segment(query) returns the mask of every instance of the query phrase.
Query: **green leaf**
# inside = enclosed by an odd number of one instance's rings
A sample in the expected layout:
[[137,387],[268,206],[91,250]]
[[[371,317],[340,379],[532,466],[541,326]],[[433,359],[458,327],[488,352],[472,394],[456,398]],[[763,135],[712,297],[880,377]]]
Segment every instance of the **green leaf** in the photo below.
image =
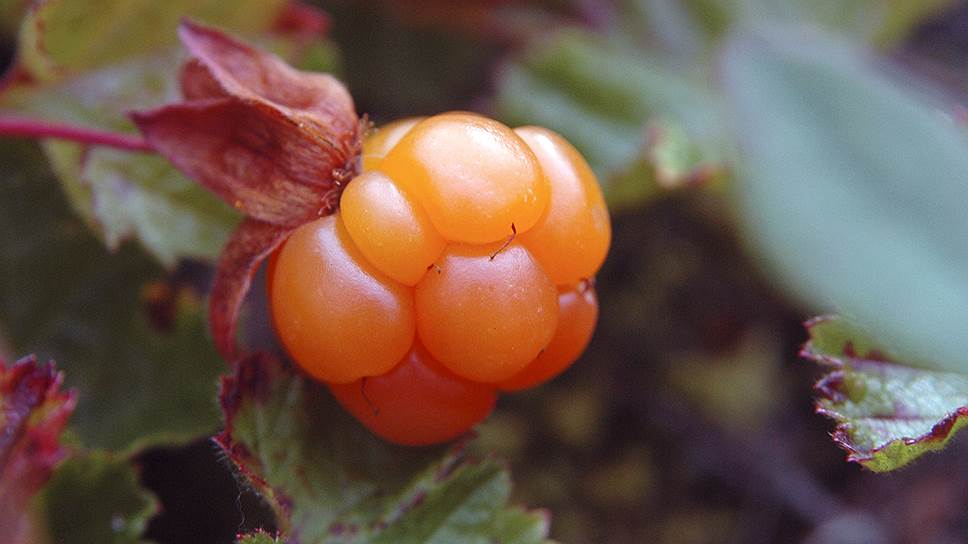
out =
[[124,240],[135,238],[166,267],[174,266],[180,258],[215,260],[239,220],[238,214],[199,185],[178,172],[167,160],[157,155],[137,154],[105,148],[90,149],[85,153],[79,145],[61,142],[47,142],[45,148],[68,194],[81,215],[91,221],[109,249],[116,252]]
[[239,544],[283,544],[283,541],[268,534],[268,533],[261,531],[256,532],[256,533],[245,535],[239,540]]
[[964,203],[968,201],[968,143],[964,130],[945,114],[946,106],[910,89],[905,83],[886,74],[868,58],[844,44],[818,36],[780,29],[768,36],[734,41],[725,54],[722,69],[741,145],[736,186],[739,218],[751,243],[791,290],[813,305],[832,305],[869,326],[875,338],[891,338],[898,356],[909,363],[968,373],[968,338],[963,329],[968,320],[968,250]]
[[86,544],[94,542],[108,544],[135,544],[144,542],[141,537],[151,516],[158,511],[158,504],[155,498],[140,486],[137,471],[128,459],[96,451],[76,455],[61,464],[35,502],[36,519],[45,528],[50,541],[59,544]]
[[227,430],[218,439],[239,469],[267,499],[277,513],[279,524],[286,536],[305,544],[328,542],[444,543],[449,542],[511,543],[542,542],[547,532],[547,521],[542,515],[507,506],[511,485],[507,470],[494,459],[470,461],[462,448],[408,448],[392,446],[375,437],[339,408],[324,387],[282,369],[280,363],[267,356],[256,356],[241,362],[237,375],[223,382],[222,400],[227,416]]
[[161,2],[150,0],[44,0],[35,4],[22,24],[18,52],[23,65],[36,79],[47,81],[70,73],[103,66],[130,57],[154,52],[174,46],[177,42],[176,27],[185,16],[243,33],[255,33],[266,29],[274,22],[286,0],[245,0],[230,2],[215,0],[172,0]]
[[[956,3],[952,0],[856,0],[848,2],[830,2],[809,0],[713,0],[714,4],[727,7],[724,11],[734,27],[817,24],[830,31],[835,31],[854,41],[861,41],[884,47],[895,45],[907,37],[920,24],[929,18],[937,16]],[[698,3],[709,3],[709,0],[703,0]]]
[[[642,55],[642,51],[605,41],[587,33],[568,30],[523,52],[519,60],[508,65],[501,74],[497,104],[499,115],[511,125],[534,124],[545,126],[561,133],[582,152],[602,181],[607,196],[612,188],[608,178],[634,169],[636,160],[654,161],[672,185],[697,170],[720,162],[721,129],[715,101],[703,86],[702,81],[685,78],[657,59]],[[651,152],[646,127],[651,123],[675,133],[675,140],[666,140],[667,149],[657,155]],[[640,180],[644,186],[640,195],[629,193],[629,200],[649,194],[647,185],[655,180]],[[671,162],[668,151],[677,157]]]
[[146,286],[164,287],[164,274],[154,262],[130,246],[110,256],[70,212],[35,146],[7,143],[0,153],[6,168],[0,176],[0,324],[16,352],[35,352],[58,361],[66,375],[67,385],[79,389],[79,402],[72,423],[86,445],[116,449],[170,441],[180,442],[211,432],[219,426],[218,410],[213,400],[216,379],[224,366],[207,336],[200,300],[174,287],[169,299],[160,301],[174,312],[172,318],[156,324],[144,297]]
[[821,397],[817,400],[818,411],[839,423],[833,437],[836,442],[849,452],[848,459],[877,472],[890,471],[901,467],[928,452],[942,449],[960,429],[968,425],[968,375],[911,368],[894,362],[890,353],[879,348],[862,328],[842,318],[820,318],[807,323],[811,338],[802,351],[801,356],[835,368],[815,386]]
[[[124,152],[106,148],[90,148],[67,142],[47,141],[45,149],[74,208],[114,252],[125,239],[135,238],[165,266],[172,266],[181,258],[215,259],[240,217],[235,211],[179,172],[166,160],[151,154]],[[172,51],[164,55],[136,59],[91,72],[65,82],[38,88],[19,88],[4,96],[4,105],[35,117],[122,132],[134,132],[134,127],[124,115],[128,110],[155,106],[178,99],[175,76],[181,55]]]

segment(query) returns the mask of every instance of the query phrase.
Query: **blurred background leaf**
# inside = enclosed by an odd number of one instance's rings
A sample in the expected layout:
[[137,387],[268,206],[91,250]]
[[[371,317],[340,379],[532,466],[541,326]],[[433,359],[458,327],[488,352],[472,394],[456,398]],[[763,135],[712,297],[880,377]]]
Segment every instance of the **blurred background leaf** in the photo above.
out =
[[149,519],[160,507],[155,498],[140,486],[136,469],[128,459],[99,451],[76,454],[60,466],[34,504],[35,518],[41,527],[45,542],[61,544],[87,544],[91,543],[120,544],[143,544],[142,535]]
[[87,69],[95,68],[138,55],[142,55],[175,46],[177,42],[176,28],[183,18],[187,17],[244,33],[258,33],[273,24],[286,0],[245,0],[228,3],[215,0],[174,0],[160,3],[152,0],[93,0],[80,2],[67,0],[43,0],[33,5],[23,23],[20,35],[20,58],[24,68],[37,79],[49,80]]
[[968,201],[968,140],[962,127],[947,115],[954,106],[885,74],[863,53],[815,34],[776,30],[767,35],[733,41],[724,58],[723,69],[742,155],[736,193],[739,218],[754,248],[769,261],[781,281],[808,303],[822,307],[830,305],[870,327],[875,338],[891,338],[905,361],[955,371],[968,372],[968,336],[962,332],[968,320],[968,285],[963,281],[968,268],[968,224],[965,220],[963,203]]
[[214,397],[215,381],[224,366],[207,336],[200,300],[175,286],[170,288],[161,269],[135,248],[127,247],[111,256],[68,209],[44,160],[35,146],[7,142],[1,150],[6,165],[0,192],[0,326],[15,352],[33,352],[58,361],[66,374],[66,384],[79,390],[79,403],[71,423],[87,446],[119,449],[167,440],[182,441],[216,430],[219,419]]
[[[697,171],[718,165],[722,156],[722,128],[716,102],[702,81],[703,74],[690,75],[670,68],[659,57],[642,54],[641,50],[608,41],[587,32],[571,30],[557,33],[526,50],[504,68],[499,75],[496,109],[501,119],[512,125],[534,124],[547,127],[561,133],[581,151],[598,175],[613,208],[632,205],[653,195],[656,184],[675,187]],[[650,167],[644,171],[635,168],[637,160],[644,160]],[[636,176],[623,182],[613,180],[631,172]]]

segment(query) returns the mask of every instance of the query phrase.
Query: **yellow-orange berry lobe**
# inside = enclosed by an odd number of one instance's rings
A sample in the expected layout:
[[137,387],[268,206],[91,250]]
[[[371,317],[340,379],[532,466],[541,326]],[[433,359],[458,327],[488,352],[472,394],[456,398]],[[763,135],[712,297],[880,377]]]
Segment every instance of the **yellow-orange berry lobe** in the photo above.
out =
[[458,377],[441,365],[417,342],[414,347],[396,367],[386,374],[347,384],[330,384],[330,390],[343,406],[375,434],[395,443],[405,445],[427,445],[446,441],[457,437],[485,418],[493,409],[498,394],[493,386],[474,382]]
[[415,285],[446,246],[445,241],[434,228],[425,212],[404,193],[394,181],[381,172],[372,171],[363,173],[348,184],[341,197],[340,212],[347,231],[355,244],[372,265],[391,278],[406,285]]
[[415,296],[418,336],[431,354],[453,372],[470,380],[488,383],[500,382],[518,373],[546,347],[552,338],[558,322],[558,296],[554,285],[526,248],[514,242],[503,249],[499,246],[449,245],[438,262],[440,267],[427,273],[417,286]]
[[530,147],[536,156],[551,186],[549,206],[537,224],[522,236],[522,243],[529,248],[557,285],[577,285],[580,281],[594,276],[605,259],[611,238],[611,230],[608,212],[600,187],[593,172],[578,151],[559,135],[547,129],[536,127],[522,127],[514,130]]
[[560,374],[572,365],[585,350],[592,336],[598,316],[598,303],[594,288],[586,283],[559,293],[559,319],[558,326],[552,339],[546,348],[525,368],[510,379],[499,384],[500,389],[507,391],[516,391],[531,388],[546,382]]
[[478,244],[494,242],[508,237],[513,223],[518,232],[525,232],[537,222],[548,201],[548,183],[533,152],[515,132],[501,123],[470,113],[455,112],[434,116],[417,123],[388,153],[377,167],[410,192],[423,207],[442,236],[450,241]]
[[273,262],[269,292],[272,317],[279,338],[294,360],[310,375],[325,382],[345,383],[386,373],[408,352],[414,341],[415,321],[412,290],[384,276],[367,263],[363,255],[355,248],[337,214],[307,223],[296,230],[279,250]]
[[404,119],[368,133],[363,145],[362,173],[345,184],[336,213],[300,226],[269,259],[267,281],[271,314],[279,339],[297,365],[315,379],[324,382],[341,405],[376,435],[401,445],[427,445],[455,439],[488,416],[501,391],[518,391],[542,384],[568,369],[588,346],[598,317],[598,301],[591,281],[603,263],[611,240],[611,227],[602,192],[587,162],[557,133],[537,127],[512,128],[472,113],[452,112],[429,117]]
[[419,122],[425,118],[415,117],[398,120],[374,130],[366,138],[363,145],[362,162],[363,170],[368,171],[376,169],[390,150]]

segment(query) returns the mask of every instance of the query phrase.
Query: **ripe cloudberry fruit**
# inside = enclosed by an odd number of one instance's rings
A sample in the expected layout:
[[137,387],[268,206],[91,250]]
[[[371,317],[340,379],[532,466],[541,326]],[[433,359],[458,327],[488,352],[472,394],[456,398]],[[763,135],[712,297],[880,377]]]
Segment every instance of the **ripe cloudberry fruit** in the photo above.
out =
[[328,384],[338,401],[373,432],[393,442],[411,445],[431,444],[455,438],[488,415],[499,391],[517,391],[539,385],[564,371],[579,357],[591,338],[599,310],[592,280],[606,256],[611,234],[607,210],[595,176],[579,153],[559,135],[538,127],[512,128],[472,113],[456,112],[394,122],[368,136],[363,147],[363,173],[349,182],[341,196],[339,212],[299,227],[271,258],[268,277],[271,312],[280,339],[294,360],[310,375]]

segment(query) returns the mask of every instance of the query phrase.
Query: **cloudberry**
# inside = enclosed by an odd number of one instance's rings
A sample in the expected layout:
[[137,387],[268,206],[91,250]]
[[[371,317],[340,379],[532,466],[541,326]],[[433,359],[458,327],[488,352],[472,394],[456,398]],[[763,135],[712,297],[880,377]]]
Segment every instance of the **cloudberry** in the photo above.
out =
[[363,145],[363,173],[348,183],[342,195],[339,212],[298,227],[270,261],[268,285],[272,317],[280,339],[296,363],[314,378],[327,383],[339,402],[374,433],[398,444],[429,444],[453,439],[483,419],[493,408],[498,390],[515,391],[536,386],[565,371],[581,355],[592,336],[599,309],[592,281],[605,257],[611,236],[607,210],[595,176],[579,153],[559,135],[536,126],[513,129],[473,113],[453,112],[426,118],[411,118],[392,123],[370,135]]

